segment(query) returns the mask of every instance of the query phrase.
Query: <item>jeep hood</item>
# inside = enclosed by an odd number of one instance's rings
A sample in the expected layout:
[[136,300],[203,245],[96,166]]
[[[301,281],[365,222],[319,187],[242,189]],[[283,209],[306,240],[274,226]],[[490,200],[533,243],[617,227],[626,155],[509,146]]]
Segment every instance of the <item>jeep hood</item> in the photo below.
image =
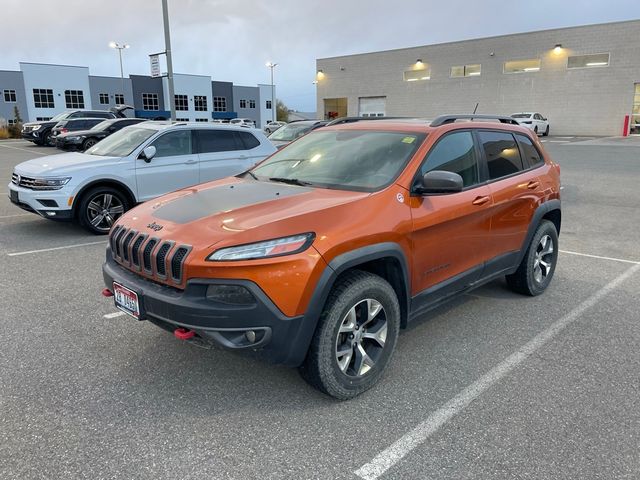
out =
[[21,163],[14,168],[19,175],[34,176],[42,175],[47,176],[53,176],[63,174],[70,174],[79,169],[86,168],[90,168],[97,165],[103,165],[107,162],[112,161],[120,161],[121,157],[110,157],[90,155],[76,152],[57,154],[29,160]]

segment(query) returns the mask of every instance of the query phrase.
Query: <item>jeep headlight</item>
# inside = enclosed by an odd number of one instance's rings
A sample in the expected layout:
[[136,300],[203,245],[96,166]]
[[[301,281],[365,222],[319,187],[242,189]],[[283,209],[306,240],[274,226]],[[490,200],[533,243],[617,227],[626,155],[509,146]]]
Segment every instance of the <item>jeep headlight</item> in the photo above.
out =
[[57,178],[34,178],[32,182],[21,184],[23,186],[37,190],[59,190],[70,181],[71,177],[59,177]]
[[206,260],[215,261],[225,261],[244,260],[275,257],[279,256],[295,254],[306,250],[312,243],[315,238],[315,234],[310,232],[302,234],[237,246],[221,248],[210,255]]

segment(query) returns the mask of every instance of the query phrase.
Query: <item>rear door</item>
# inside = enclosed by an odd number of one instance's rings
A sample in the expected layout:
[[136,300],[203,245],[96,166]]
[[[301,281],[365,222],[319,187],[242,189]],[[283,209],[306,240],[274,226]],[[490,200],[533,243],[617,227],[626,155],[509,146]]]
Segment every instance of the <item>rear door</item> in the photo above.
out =
[[[494,201],[491,207],[491,231],[490,256],[496,263],[493,267],[499,267],[500,257],[506,262],[520,251],[535,210],[542,200],[543,193],[535,166],[531,166],[527,157],[533,156],[531,152],[522,156],[520,147],[512,133],[507,131],[498,131],[480,130],[477,134],[485,160],[486,175],[489,181],[489,188]],[[522,139],[534,148],[532,143],[526,136],[518,134],[518,138]]]
[[141,159],[136,159],[136,178],[139,201],[145,201],[166,193],[199,183],[198,155],[194,151],[193,147],[192,130],[186,129],[181,129],[163,133],[148,145],[156,147],[156,155],[148,162]]
[[414,270],[412,279],[413,295],[421,293],[428,303],[461,289],[479,278],[485,262],[490,254],[490,223],[492,202],[489,187],[480,181],[479,154],[472,132],[468,130],[457,130],[443,136],[431,149],[425,158],[418,174],[423,175],[429,171],[442,170],[457,173],[463,178],[464,190],[458,193],[434,194],[412,198],[412,216],[413,228],[412,237]]
[[246,134],[251,137],[260,145],[259,141],[249,132],[240,132],[230,129],[215,129],[195,129],[195,135],[197,139],[199,164],[199,179],[201,183],[238,174],[253,166],[255,162],[255,154],[251,152],[255,147],[248,149],[241,134]]

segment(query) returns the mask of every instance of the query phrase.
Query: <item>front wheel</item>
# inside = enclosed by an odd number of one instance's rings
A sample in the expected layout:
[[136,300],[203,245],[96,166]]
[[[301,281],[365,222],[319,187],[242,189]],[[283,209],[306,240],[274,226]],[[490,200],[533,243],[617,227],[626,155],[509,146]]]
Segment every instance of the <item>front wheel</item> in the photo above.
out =
[[48,131],[44,136],[44,142],[43,142],[45,146],[55,146],[55,141],[53,135],[51,131]]
[[543,134],[544,137],[545,135],[545,137],[549,135],[550,130],[550,126],[548,124],[545,131]]
[[366,272],[354,270],[344,275],[332,289],[320,319],[304,363],[300,368],[301,375],[310,384],[321,391],[337,399],[344,400],[352,398],[369,389],[377,383],[387,366],[395,348],[400,326],[400,312],[399,303],[394,290],[389,283],[379,276]]
[[129,203],[125,195],[120,191],[110,187],[98,187],[92,189],[83,195],[78,205],[78,216],[80,224],[89,231],[95,234],[103,235],[109,232],[113,224],[124,212],[130,208]]
[[555,225],[547,220],[543,220],[538,227],[516,272],[506,276],[508,286],[515,292],[531,296],[535,296],[544,292],[548,286],[554,274],[558,256],[558,235]]

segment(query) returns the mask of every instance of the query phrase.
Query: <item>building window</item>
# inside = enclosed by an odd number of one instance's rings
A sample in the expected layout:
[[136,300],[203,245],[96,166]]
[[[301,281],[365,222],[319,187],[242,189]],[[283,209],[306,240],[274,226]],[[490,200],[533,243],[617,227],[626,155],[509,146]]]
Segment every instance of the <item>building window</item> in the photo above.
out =
[[36,121],[47,121],[51,120],[52,117],[38,117],[37,116]]
[[4,101],[7,102],[16,102],[16,92],[15,90],[11,90],[5,89],[4,92]]
[[8,118],[7,123],[8,126],[15,125],[17,124],[17,121],[14,119],[9,119]]
[[255,109],[256,108],[256,104],[255,100],[249,100],[249,108]]
[[208,97],[204,96],[195,95],[194,97],[194,101],[195,111],[206,111],[208,110],[207,103],[207,98]]
[[175,104],[175,109],[178,111],[186,111],[189,109],[188,106],[188,99],[187,95],[176,94],[175,96],[174,94]]
[[79,90],[65,90],[65,100],[66,108],[77,108],[81,109],[85,107],[83,95],[83,91]]
[[100,93],[99,96],[99,103],[103,105],[105,105],[109,104],[109,95],[105,93]]
[[159,110],[159,102],[157,93],[142,93],[142,97],[143,109],[148,111],[155,110],[155,111]]
[[208,122],[208,119],[206,118],[196,118],[195,121],[198,122]]
[[609,65],[609,53],[605,53],[601,54],[595,54],[575,56],[569,56],[567,62],[567,69],[580,68],[584,68],[605,67]]
[[33,89],[33,93],[35,108],[55,108],[54,102],[54,98],[52,89]]
[[507,74],[514,73],[520,73],[537,72],[540,70],[540,66],[541,62],[540,59],[531,59],[527,60],[508,61],[504,63],[503,69],[503,73]]
[[176,121],[179,122],[188,122],[190,121],[189,118],[176,118]]
[[270,100],[266,100],[266,109],[272,109],[272,101]]
[[115,101],[116,105],[123,105],[125,102],[124,98],[124,94],[120,94],[116,93],[115,96]]
[[477,76],[481,75],[481,64],[470,64],[472,65],[456,66],[452,66],[450,76],[455,78],[456,77],[466,77]]
[[246,102],[247,104],[246,100],[242,99],[240,101],[240,108],[247,108]]
[[226,102],[226,98],[224,97],[213,97],[213,111],[216,112],[225,112],[227,111]]
[[403,77],[405,81],[410,82],[424,80],[430,80],[430,68],[425,68],[418,70],[410,70],[404,71]]

